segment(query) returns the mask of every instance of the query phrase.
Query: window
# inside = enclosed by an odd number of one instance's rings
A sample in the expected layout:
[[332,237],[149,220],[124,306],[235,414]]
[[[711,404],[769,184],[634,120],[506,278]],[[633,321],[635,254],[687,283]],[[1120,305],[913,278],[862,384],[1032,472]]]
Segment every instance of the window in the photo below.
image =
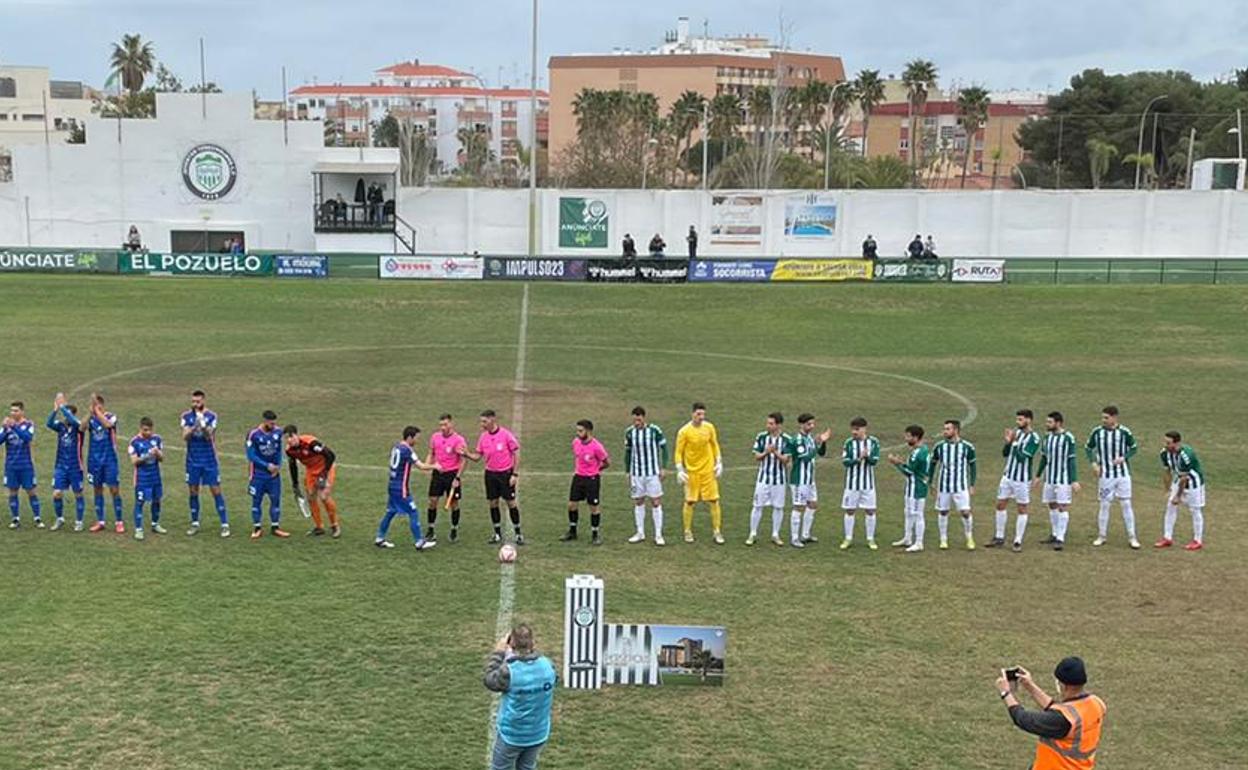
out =
[[908,138],[901,138],[899,144],[899,150],[909,150],[909,142]]
[[9,117],[7,113],[0,113],[0,122],[8,121]]
[[14,78],[6,77],[0,77],[0,98],[16,98],[16,82]]
[[22,114],[22,120],[28,122],[39,122],[44,120],[44,115],[40,114]]
[[982,137],[977,137],[975,140],[975,147],[976,151],[982,151],[984,148],[984,142]]
[[937,118],[932,116],[927,116],[929,117],[924,117],[923,122],[925,128],[934,128],[937,124]]

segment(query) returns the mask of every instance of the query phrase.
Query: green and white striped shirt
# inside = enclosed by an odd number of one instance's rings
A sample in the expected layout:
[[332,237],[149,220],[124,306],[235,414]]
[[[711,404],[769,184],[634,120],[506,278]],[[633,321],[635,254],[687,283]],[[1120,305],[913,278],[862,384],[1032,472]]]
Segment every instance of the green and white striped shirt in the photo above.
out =
[[1042,445],[1039,466],[1036,473],[1037,477],[1043,476],[1045,483],[1051,485],[1068,485],[1077,481],[1076,439],[1070,431],[1064,430],[1058,432],[1051,432],[1047,434]]
[[905,485],[904,494],[906,499],[922,500],[927,498],[928,494],[931,470],[931,458],[929,450],[925,444],[920,443],[910,453],[906,462],[896,466],[905,478]]
[[817,444],[815,440],[810,434],[800,432],[791,437],[785,451],[792,459],[790,470],[790,483],[796,486],[815,484],[815,457],[826,455],[826,444]]
[[667,441],[661,429],[655,424],[647,424],[642,427],[631,427],[626,430],[625,439],[625,463],[631,476],[638,477],[657,476],[667,463]]
[[956,441],[944,440],[934,446],[931,455],[933,470],[939,465],[938,491],[944,493],[956,493],[966,491],[975,484],[977,474],[976,453],[974,445],[968,441],[960,439]]
[[1032,477],[1032,462],[1040,444],[1039,439],[1033,430],[1015,430],[1014,439],[1003,446],[1002,455],[1007,459],[1003,474],[1004,478],[1018,482],[1030,482]]
[[762,453],[769,449],[775,449],[778,454],[769,454],[759,461],[756,483],[770,485],[784,485],[786,480],[786,471],[783,461],[783,450],[789,441],[789,437],[783,433],[773,435],[766,431],[757,434],[753,444],[753,452]]
[[[1085,446],[1087,456],[1090,461],[1099,465],[1101,478],[1131,478],[1129,462],[1139,448],[1133,434],[1127,427],[1120,425],[1113,430],[1099,425],[1091,432]],[[1120,465],[1114,465],[1114,459],[1121,458],[1125,461]]]
[[[875,490],[875,467],[879,461],[880,445],[877,437],[869,436],[860,440],[852,438],[846,440],[843,446],[842,463],[845,468],[845,489],[852,491]],[[864,460],[861,456],[865,449],[867,456]]]
[[1171,452],[1167,449],[1161,449],[1160,457],[1163,467],[1170,471],[1172,475],[1172,483],[1177,483],[1180,477],[1187,476],[1188,480],[1187,489],[1195,489],[1204,486],[1205,479],[1198,456],[1195,451],[1190,445],[1182,444],[1178,452]]

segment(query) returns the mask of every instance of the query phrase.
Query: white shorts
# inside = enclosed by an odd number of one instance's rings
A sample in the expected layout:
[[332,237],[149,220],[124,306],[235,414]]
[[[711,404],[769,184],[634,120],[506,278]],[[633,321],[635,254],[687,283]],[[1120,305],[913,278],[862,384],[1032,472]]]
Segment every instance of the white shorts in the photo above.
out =
[[1114,499],[1127,500],[1132,499],[1132,481],[1130,477],[1121,477],[1117,478],[1099,478],[1098,483],[1098,500],[1105,501]]
[[956,492],[938,492],[937,498],[936,511],[943,513],[947,513],[952,507],[961,512],[971,511],[971,500],[969,490],[964,490]]
[[917,498],[904,498],[904,513],[917,516],[921,516],[925,513],[926,498]]
[[1042,502],[1047,504],[1068,505],[1072,502],[1073,497],[1072,492],[1072,486],[1069,484],[1056,484],[1044,483],[1042,493]]
[[818,500],[817,489],[815,483],[809,484],[796,484],[791,486],[792,496],[792,503],[795,508],[812,507],[816,504]]
[[1023,481],[1016,481],[1004,477],[1000,480],[997,497],[998,500],[1007,500],[1012,499],[1021,505],[1027,505],[1030,501],[1030,483]]
[[[1191,509],[1196,508],[1203,508],[1205,505],[1205,486],[1187,489],[1182,493],[1181,504]],[[1168,500],[1173,500],[1178,491],[1178,484],[1172,484],[1169,495]]]
[[774,484],[756,483],[753,500],[754,507],[772,507],[776,509],[784,509],[786,497],[786,486],[782,484]]
[[630,476],[630,495],[632,499],[647,498],[657,499],[662,497],[663,491],[661,480],[658,475],[653,475],[649,476]]
[[857,509],[863,509],[869,511],[873,511],[877,508],[876,501],[876,490],[872,489],[866,490],[850,490],[848,489],[844,491],[842,502],[842,508],[846,511],[853,511]]

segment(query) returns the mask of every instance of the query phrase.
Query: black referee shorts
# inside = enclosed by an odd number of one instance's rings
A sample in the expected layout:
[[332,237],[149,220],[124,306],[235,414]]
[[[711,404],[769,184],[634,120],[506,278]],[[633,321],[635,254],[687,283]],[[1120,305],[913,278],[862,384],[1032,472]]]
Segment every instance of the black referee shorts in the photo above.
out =
[[569,496],[569,501],[575,503],[584,501],[591,506],[598,506],[600,501],[600,476],[587,477],[578,475],[574,475],[572,479]]
[[484,479],[486,496],[489,501],[500,499],[510,502],[515,500],[515,489],[511,486],[510,481],[512,474],[512,469],[504,471],[485,471]]
[[441,498],[450,493],[454,501],[459,501],[462,496],[462,486],[454,483],[457,477],[456,471],[433,471],[429,484],[428,497],[433,498]]

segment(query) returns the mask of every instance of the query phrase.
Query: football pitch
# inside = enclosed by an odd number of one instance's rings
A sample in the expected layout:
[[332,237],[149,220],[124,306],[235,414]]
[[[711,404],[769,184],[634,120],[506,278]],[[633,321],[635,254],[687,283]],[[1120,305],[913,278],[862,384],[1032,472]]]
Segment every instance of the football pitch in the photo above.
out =
[[[418,554],[399,519],[390,552],[370,544],[386,500],[386,456],[405,424],[431,431],[443,411],[475,442],[477,412],[493,407],[508,426],[522,409],[520,503],[527,537],[514,572],[514,618],[534,624],[538,646],[560,662],[564,577],[589,572],[605,579],[608,621],[727,626],[725,686],[559,691],[544,768],[1025,768],[1035,741],[1012,727],[992,685],[998,668],[1021,663],[1048,689],[1055,661],[1078,653],[1109,710],[1098,768],[1234,768],[1248,756],[1248,590],[1244,396],[1248,374],[1248,289],[1229,286],[600,286],[586,285],[0,276],[0,400],[24,400],[40,431],[35,449],[46,520],[50,520],[53,434],[41,426],[59,389],[81,406],[93,389],[105,393],[127,439],[145,414],[173,447],[190,391],[201,387],[222,421],[218,439],[234,538],[219,539],[206,495],[206,533],[189,539],[181,453],[172,450],[164,466],[166,536],[136,542],[126,535],[35,531],[22,498],[23,528],[0,533],[0,768],[476,768],[485,767],[491,703],[480,672],[500,617],[500,572],[476,466],[465,489],[461,539]],[[903,556],[886,545],[901,535],[901,475],[881,463],[879,552],[858,545],[839,552],[841,470],[833,456],[820,462],[819,544],[802,550],[745,544],[754,477],[750,444],[768,412],[812,412],[834,431],[831,456],[857,414],[895,452],[905,425],[916,421],[935,437],[944,418],[961,418],[981,457],[974,523],[979,543],[990,539],[1002,433],[1019,407],[1062,411],[1081,442],[1111,402],[1142,444],[1133,469],[1142,552],[1128,549],[1116,506],[1108,545],[1095,549],[1095,489],[1077,495],[1065,552],[1043,548],[1049,517],[1035,503],[1025,551],[961,550],[961,523],[951,523],[953,550],[937,551],[930,502],[926,553]],[[706,402],[724,447],[725,546],[713,545],[705,510],[695,520],[696,544],[680,543],[679,491],[669,475],[665,548],[624,543],[634,526],[624,477],[613,472],[603,481],[604,547],[556,542],[565,526],[573,422],[589,417],[619,466],[630,407],[641,403],[672,440],[694,399]],[[243,439],[265,408],[325,440],[338,455],[342,539],[310,538],[286,486],[283,519],[295,536],[249,542]],[[1205,551],[1154,551],[1165,500],[1157,454],[1170,428],[1198,449],[1210,482]],[[1184,509],[1177,534],[1186,543],[1192,526]],[[133,502],[123,471],[126,519]]]

